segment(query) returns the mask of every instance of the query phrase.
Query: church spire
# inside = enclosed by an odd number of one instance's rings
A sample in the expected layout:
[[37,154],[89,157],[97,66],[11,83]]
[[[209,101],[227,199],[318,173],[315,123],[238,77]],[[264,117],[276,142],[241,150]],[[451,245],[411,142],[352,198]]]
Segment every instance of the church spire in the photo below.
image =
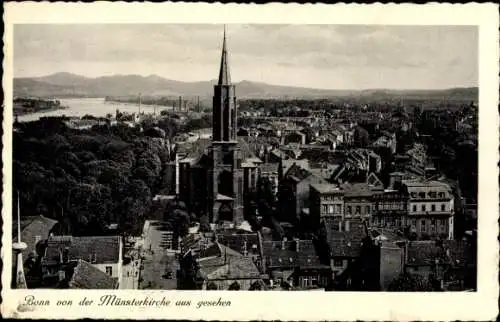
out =
[[223,44],[222,49],[221,62],[219,75],[218,84],[219,85],[230,85],[231,83],[230,74],[229,70],[228,57],[226,43],[226,28],[224,24]]

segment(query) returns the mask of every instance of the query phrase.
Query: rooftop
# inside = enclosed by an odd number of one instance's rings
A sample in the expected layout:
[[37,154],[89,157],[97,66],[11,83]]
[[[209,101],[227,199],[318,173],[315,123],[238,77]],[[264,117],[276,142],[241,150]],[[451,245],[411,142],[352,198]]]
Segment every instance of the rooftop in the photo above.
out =
[[69,282],[69,287],[75,289],[116,289],[118,285],[117,280],[111,277],[98,269],[91,264],[83,260],[79,260],[78,264],[74,269],[74,271],[70,281]]
[[338,185],[332,184],[311,184],[311,187],[317,191],[321,193],[327,193],[342,192],[342,189],[337,186]]
[[69,259],[72,260],[85,260],[93,263],[117,263],[120,259],[120,236],[89,236],[83,237],[61,236],[51,236],[47,242],[47,247],[44,261],[52,261],[59,262],[62,250],[67,250]]

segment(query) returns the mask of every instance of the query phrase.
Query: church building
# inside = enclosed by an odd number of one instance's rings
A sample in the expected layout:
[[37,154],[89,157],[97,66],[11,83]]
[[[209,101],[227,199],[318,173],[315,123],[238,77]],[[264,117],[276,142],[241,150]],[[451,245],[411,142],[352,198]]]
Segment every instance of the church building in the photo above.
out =
[[231,82],[226,41],[226,34],[224,30],[220,68],[218,82],[214,85],[213,108],[213,119],[212,140],[200,140],[193,145],[179,159],[179,186],[178,191],[179,197],[191,211],[208,215],[211,223],[230,222],[239,226],[244,220],[244,209],[245,199],[255,187],[259,173],[258,168],[261,163],[260,159],[256,158],[245,141],[237,138],[237,112],[236,87]]

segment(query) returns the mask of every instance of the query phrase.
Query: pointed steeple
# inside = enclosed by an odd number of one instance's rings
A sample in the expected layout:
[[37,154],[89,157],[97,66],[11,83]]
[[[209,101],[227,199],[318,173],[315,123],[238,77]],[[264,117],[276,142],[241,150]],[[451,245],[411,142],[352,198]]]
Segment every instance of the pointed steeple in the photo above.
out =
[[227,49],[226,44],[226,28],[224,24],[223,44],[222,49],[222,51],[220,69],[218,83],[218,85],[230,85],[231,83],[229,68],[228,57]]

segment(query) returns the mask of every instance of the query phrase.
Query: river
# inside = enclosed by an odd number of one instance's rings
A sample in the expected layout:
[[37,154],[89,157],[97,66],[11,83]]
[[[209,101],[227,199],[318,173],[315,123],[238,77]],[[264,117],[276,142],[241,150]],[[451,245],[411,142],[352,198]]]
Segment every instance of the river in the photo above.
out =
[[[38,120],[40,117],[49,116],[61,116],[63,115],[71,117],[81,117],[85,115],[90,115],[98,117],[104,117],[108,114],[115,115],[117,108],[120,112],[135,113],[138,111],[138,104],[111,102],[106,102],[104,98],[73,98],[71,99],[59,99],[62,106],[66,106],[69,108],[23,115],[19,116],[18,119],[21,122],[25,122]],[[155,106],[151,105],[141,105],[141,112],[150,113],[154,113]],[[163,110],[170,109],[172,107],[161,106],[157,106],[157,113]]]

